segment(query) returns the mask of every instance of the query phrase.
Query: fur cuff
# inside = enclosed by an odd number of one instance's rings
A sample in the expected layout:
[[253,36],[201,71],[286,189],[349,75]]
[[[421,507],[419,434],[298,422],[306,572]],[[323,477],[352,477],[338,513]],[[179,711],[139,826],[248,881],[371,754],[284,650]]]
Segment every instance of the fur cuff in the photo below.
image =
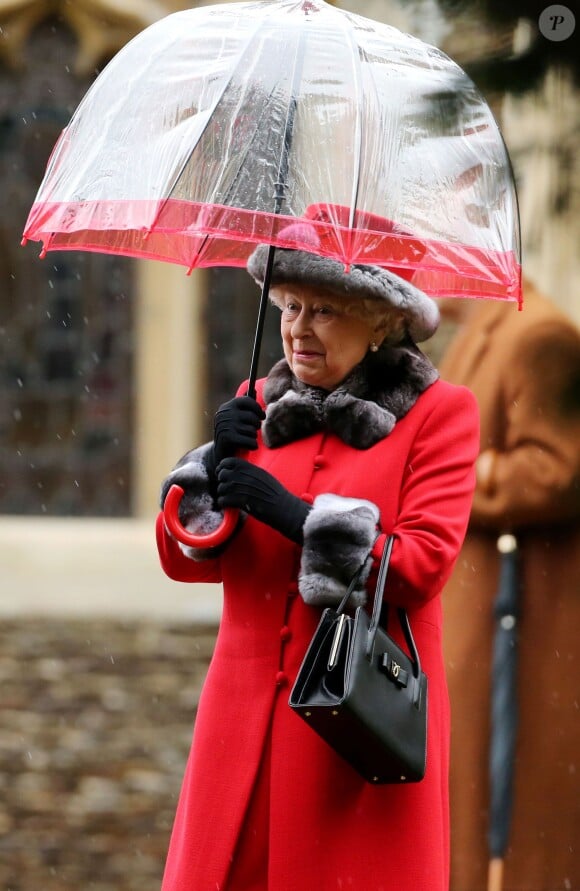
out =
[[364,564],[358,585],[351,595],[349,606],[359,606],[366,602],[365,584],[372,565],[371,550],[376,537],[376,529],[379,518],[379,510],[372,502],[330,494],[325,494],[317,497],[304,525],[304,541],[299,578],[299,589],[305,603],[317,606],[338,605],[342,599],[354,574]]
[[[161,507],[170,488],[174,483],[185,490],[179,508],[179,519],[186,530],[195,534],[208,534],[216,529],[223,520],[223,513],[215,509],[210,487],[210,480],[206,462],[213,444],[209,443],[185,454],[163,482],[161,492]],[[187,557],[196,560],[202,560],[216,555],[216,549],[203,549],[193,548],[178,542],[180,548]]]

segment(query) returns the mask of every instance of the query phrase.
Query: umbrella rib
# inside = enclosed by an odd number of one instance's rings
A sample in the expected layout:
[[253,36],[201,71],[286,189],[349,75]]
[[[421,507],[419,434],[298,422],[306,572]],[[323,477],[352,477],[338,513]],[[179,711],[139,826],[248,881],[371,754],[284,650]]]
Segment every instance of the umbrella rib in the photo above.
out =
[[363,121],[358,97],[362,95],[362,70],[359,47],[355,40],[351,29],[344,26],[344,16],[341,16],[344,30],[353,50],[353,72],[355,80],[356,111],[355,134],[355,145],[353,169],[353,183],[349,215],[349,230],[353,229],[357,205],[362,161],[362,149]]
[[274,213],[280,213],[281,203],[284,199],[283,190],[286,186],[286,179],[289,167],[289,159],[297,105],[296,93],[302,78],[304,59],[304,32],[301,30],[297,43],[292,75],[291,90],[291,96],[286,117],[283,142],[276,186],[276,207]]
[[251,33],[240,52],[235,65],[228,78],[224,80],[223,86],[218,96],[217,96],[209,113],[205,124],[199,135],[197,140],[183,161],[173,183],[158,209],[154,219],[149,227],[147,234],[151,234],[155,228],[157,222],[165,206],[170,199],[190,161],[191,157],[197,146],[200,142],[213,116],[215,110],[232,81],[233,77],[239,69],[243,60],[245,59],[248,50],[260,28],[260,24],[258,24]]
[[[304,39],[304,33],[301,29],[298,41],[292,69],[291,98],[284,127],[284,139],[275,188],[275,201],[274,214],[280,213],[284,196],[284,190],[287,173],[291,139],[296,107],[296,90],[302,75],[304,55],[303,47]],[[241,153],[238,168],[229,187],[223,203],[227,203],[228,199],[235,187],[246,160],[249,154],[255,138],[261,131],[260,125],[268,107],[264,105],[261,115],[255,125],[252,137],[247,143],[245,151]],[[256,28],[244,48],[233,72],[212,110],[212,115],[223,96],[242,60],[259,29]],[[195,258],[190,261],[189,271],[193,268],[211,235],[207,234],[195,252]],[[195,148],[194,147],[185,162],[168,196],[175,190]],[[277,83],[273,83],[269,94],[270,98],[276,89]]]
[[[280,213],[284,199],[284,192],[289,165],[289,158],[297,104],[296,99],[296,92],[302,77],[304,58],[304,32],[300,31],[292,73],[291,96],[286,117],[281,155],[277,174],[274,214]],[[257,376],[259,358],[274,259],[275,253],[275,246],[270,244],[267,258],[265,274],[260,299],[258,318],[252,353],[248,385],[248,395],[255,397],[255,384]]]
[[[239,176],[250,153],[256,136],[260,134],[262,122],[266,115],[268,107],[265,102],[261,113],[255,124],[251,138],[248,140],[244,151],[239,154],[240,159],[237,170],[227,190],[222,203],[227,205],[228,201],[234,190],[238,182]],[[203,252],[204,248],[211,236],[207,233],[195,253],[195,259],[192,259],[189,265],[189,270],[193,269],[197,260]],[[177,187],[186,165],[184,165],[171,191]],[[269,94],[269,98],[271,98],[276,88],[276,83],[271,88]],[[190,154],[186,163],[187,164],[192,155]]]

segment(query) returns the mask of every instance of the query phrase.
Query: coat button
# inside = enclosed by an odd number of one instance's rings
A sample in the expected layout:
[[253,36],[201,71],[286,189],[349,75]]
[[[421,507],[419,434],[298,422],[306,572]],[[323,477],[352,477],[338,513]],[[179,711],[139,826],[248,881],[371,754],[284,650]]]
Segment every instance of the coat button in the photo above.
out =
[[302,500],[308,504],[313,504],[314,498],[313,494],[308,493],[304,493],[300,496],[301,500]]
[[280,639],[284,642],[291,640],[292,634],[291,629],[286,625],[280,629]]
[[276,685],[279,687],[285,687],[288,683],[288,678],[285,672],[279,671],[276,675]]
[[327,465],[327,461],[325,457],[321,454],[315,456],[314,461],[314,469],[322,469]]

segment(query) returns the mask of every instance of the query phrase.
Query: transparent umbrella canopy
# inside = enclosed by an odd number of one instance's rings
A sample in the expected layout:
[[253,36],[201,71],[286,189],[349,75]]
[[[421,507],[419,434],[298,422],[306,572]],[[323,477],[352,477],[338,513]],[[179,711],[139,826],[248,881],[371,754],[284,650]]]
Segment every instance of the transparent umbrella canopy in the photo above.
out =
[[[143,31],[121,50],[97,78],[57,142],[24,229],[24,238],[43,241],[42,255],[51,250],[89,250],[180,263],[188,269],[218,265],[244,267],[257,244],[270,244],[247,391],[253,396],[274,251],[279,247],[312,250],[314,230],[317,253],[340,261],[347,269],[359,262],[387,267],[432,296],[462,296],[521,301],[519,226],[516,194],[508,154],[490,108],[462,69],[437,49],[395,29],[333,7],[320,0],[263,0],[201,7],[168,16]],[[213,538],[188,534],[178,522],[179,491],[174,486],[165,502],[166,525],[179,540],[194,547],[220,542],[236,522],[230,513]],[[290,225],[305,219],[309,226]]]
[[387,267],[409,279],[429,294],[520,300],[520,256],[517,202],[509,158],[497,125],[486,102],[461,68],[436,48],[396,29],[333,7],[320,0],[261,0],[197,8],[170,15],[140,33],[116,55],[93,84],[57,143],[25,227],[24,238],[43,241],[43,251],[79,249],[158,259],[192,268],[216,265],[243,266],[257,243],[308,249],[298,233],[280,235],[289,222],[306,217],[317,230],[320,254],[351,264],[371,263]]

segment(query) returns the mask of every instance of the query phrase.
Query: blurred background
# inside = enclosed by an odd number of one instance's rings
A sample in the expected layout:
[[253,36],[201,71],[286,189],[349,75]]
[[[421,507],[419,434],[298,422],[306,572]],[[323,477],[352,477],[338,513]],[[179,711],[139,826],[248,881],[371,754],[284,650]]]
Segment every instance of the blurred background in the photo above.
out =
[[[216,406],[232,395],[249,363],[257,289],[246,273],[233,270],[198,270],[188,277],[180,267],[94,254],[52,253],[40,263],[38,243],[20,247],[22,229],[56,139],[101,68],[135,34],[162,16],[193,4],[165,0],[0,0],[0,679],[0,888],[12,891],[88,888],[103,891],[158,888],[201,683],[210,657],[221,605],[220,587],[169,582],[158,567],[153,530],[160,481],[182,453],[209,437]],[[511,156],[519,191],[524,271],[572,320],[580,322],[580,120],[578,11],[570,1],[578,27],[566,40],[552,40],[542,34],[537,23],[548,4],[526,0],[346,0],[336,5],[405,30],[442,49],[469,72],[495,112]],[[280,356],[275,316],[270,316],[261,360],[263,372]],[[436,361],[453,331],[446,321],[428,348]]]

